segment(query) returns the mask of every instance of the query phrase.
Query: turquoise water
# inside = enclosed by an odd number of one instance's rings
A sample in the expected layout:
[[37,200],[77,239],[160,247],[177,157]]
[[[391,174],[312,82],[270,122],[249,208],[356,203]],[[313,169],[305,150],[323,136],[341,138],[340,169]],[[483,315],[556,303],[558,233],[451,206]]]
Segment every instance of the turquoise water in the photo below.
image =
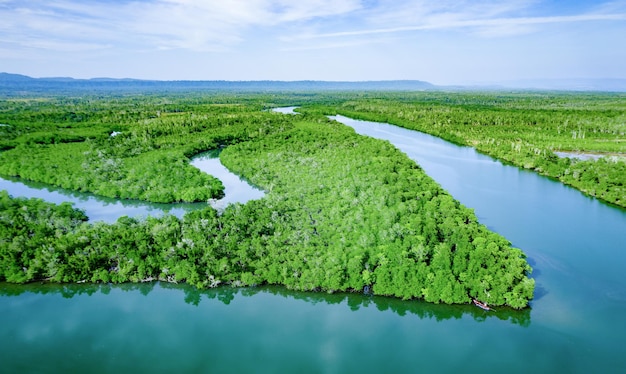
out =
[[468,148],[455,146],[433,137],[391,126],[335,117],[363,133],[389,140],[410,156],[458,200],[474,209],[481,222],[503,235],[528,254],[537,286],[532,308],[522,311],[502,309],[490,313],[471,306],[447,306],[354,294],[333,295],[291,292],[280,288],[217,289],[200,292],[189,287],[157,283],[119,286],[79,285],[0,285],[0,312],[5,319],[0,328],[0,361],[5,372],[105,372],[120,371],[184,372],[327,373],[366,372],[379,373],[408,372],[615,373],[626,372],[626,276],[626,211],[599,202],[550,179],[499,163]]
[[[488,319],[481,309],[469,306],[446,306],[351,294],[334,295],[292,292],[276,287],[198,291],[189,287],[164,284],[140,284],[119,286],[55,285],[29,285],[23,288],[4,284],[0,289],[0,310],[4,319],[0,334],[0,359],[6,372],[153,372],[252,372],[257,373],[288,372],[316,373],[325,372],[405,372],[420,368],[464,368],[463,359],[484,355],[482,330],[500,330],[506,336],[526,328],[519,324],[529,324],[529,312],[506,313]],[[454,359],[435,363],[447,349],[455,351]],[[7,297],[13,291],[21,294]]]

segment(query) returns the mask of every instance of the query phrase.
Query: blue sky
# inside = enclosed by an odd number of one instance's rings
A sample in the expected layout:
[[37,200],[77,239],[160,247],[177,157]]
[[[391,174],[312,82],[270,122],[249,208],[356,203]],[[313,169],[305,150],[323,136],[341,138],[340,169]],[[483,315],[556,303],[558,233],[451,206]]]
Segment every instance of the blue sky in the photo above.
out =
[[437,84],[460,84],[491,83],[530,79],[600,78],[626,78],[626,1],[478,0],[469,1],[425,0],[139,0],[88,1],[84,0],[0,0],[0,71],[24,74],[36,77],[67,76],[78,78],[105,77],[174,80],[371,80],[410,79],[424,80]]

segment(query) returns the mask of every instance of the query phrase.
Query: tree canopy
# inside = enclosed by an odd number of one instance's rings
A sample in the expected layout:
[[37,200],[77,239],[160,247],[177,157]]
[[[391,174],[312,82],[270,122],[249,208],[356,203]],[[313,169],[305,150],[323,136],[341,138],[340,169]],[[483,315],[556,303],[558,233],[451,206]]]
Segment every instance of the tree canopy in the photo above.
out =
[[[20,159],[27,149],[43,148],[32,153],[31,168],[42,171],[57,163],[61,154],[82,159],[95,159],[84,169],[99,168],[96,174],[121,173],[126,187],[118,187],[119,195],[136,187],[142,179],[129,177],[143,158],[162,161],[148,167],[152,176],[175,175],[174,184],[162,189],[168,194],[181,183],[194,188],[202,187],[202,179],[195,180],[173,169],[184,169],[187,156],[223,145],[220,157],[226,167],[267,191],[263,199],[228,206],[221,214],[209,207],[189,213],[181,219],[168,215],[143,219],[124,217],[112,224],[86,222],[84,214],[65,204],[57,206],[39,200],[16,198],[0,192],[0,280],[15,282],[46,280],[61,282],[135,282],[157,280],[188,283],[203,288],[224,285],[240,286],[275,284],[298,290],[333,292],[370,290],[375,294],[440,303],[468,303],[474,298],[496,305],[524,308],[533,295],[534,283],[523,252],[479,223],[472,210],[463,206],[427,176],[419,166],[387,142],[360,136],[348,127],[315,113],[293,116],[261,111],[259,103],[236,105],[197,103],[186,97],[173,105],[182,111],[163,121],[164,111],[150,119],[146,113],[156,113],[150,102],[136,102],[133,124],[115,128],[121,135],[85,137],[83,141],[42,144],[26,140],[31,132],[18,133],[6,143],[12,148],[1,155],[6,160]],[[62,169],[70,179],[79,178],[75,169]],[[109,98],[95,103],[94,108],[107,107]],[[85,125],[89,134],[102,125]],[[47,132],[60,124],[41,124]],[[119,159],[123,167],[107,169]],[[137,99],[125,99],[125,106]]]

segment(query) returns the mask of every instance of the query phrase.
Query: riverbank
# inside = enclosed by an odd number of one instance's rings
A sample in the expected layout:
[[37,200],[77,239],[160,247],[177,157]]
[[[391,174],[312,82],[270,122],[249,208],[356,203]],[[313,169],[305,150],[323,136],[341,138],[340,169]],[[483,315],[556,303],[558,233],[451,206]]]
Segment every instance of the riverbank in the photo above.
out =
[[389,123],[433,135],[459,145],[470,145],[480,152],[517,166],[554,178],[587,194],[612,204],[626,207],[626,160],[622,157],[611,157],[581,160],[569,157],[558,157],[553,151],[575,150],[587,154],[597,153],[622,155],[626,153],[626,145],[623,141],[626,129],[620,119],[626,117],[626,108],[619,96],[611,95],[591,96],[587,95],[573,96],[566,99],[585,105],[585,110],[554,107],[547,110],[545,106],[559,97],[529,98],[523,95],[512,96],[497,100],[487,94],[454,94],[436,99],[429,96],[416,94],[400,99],[396,93],[374,99],[354,99],[321,105],[308,105],[303,111],[332,115],[341,114],[352,118]]

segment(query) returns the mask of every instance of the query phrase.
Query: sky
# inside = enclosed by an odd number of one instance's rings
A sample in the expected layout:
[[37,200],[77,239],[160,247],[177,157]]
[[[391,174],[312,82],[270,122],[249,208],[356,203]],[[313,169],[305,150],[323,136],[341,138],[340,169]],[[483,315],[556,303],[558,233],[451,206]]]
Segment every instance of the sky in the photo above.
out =
[[353,81],[415,79],[442,85],[483,84],[523,80],[552,79],[626,79],[626,1],[538,0],[482,0],[460,1],[438,0],[115,0],[103,1],[81,0],[0,0],[0,71],[39,77],[59,77],[89,78],[100,77],[169,80],[308,80]]

